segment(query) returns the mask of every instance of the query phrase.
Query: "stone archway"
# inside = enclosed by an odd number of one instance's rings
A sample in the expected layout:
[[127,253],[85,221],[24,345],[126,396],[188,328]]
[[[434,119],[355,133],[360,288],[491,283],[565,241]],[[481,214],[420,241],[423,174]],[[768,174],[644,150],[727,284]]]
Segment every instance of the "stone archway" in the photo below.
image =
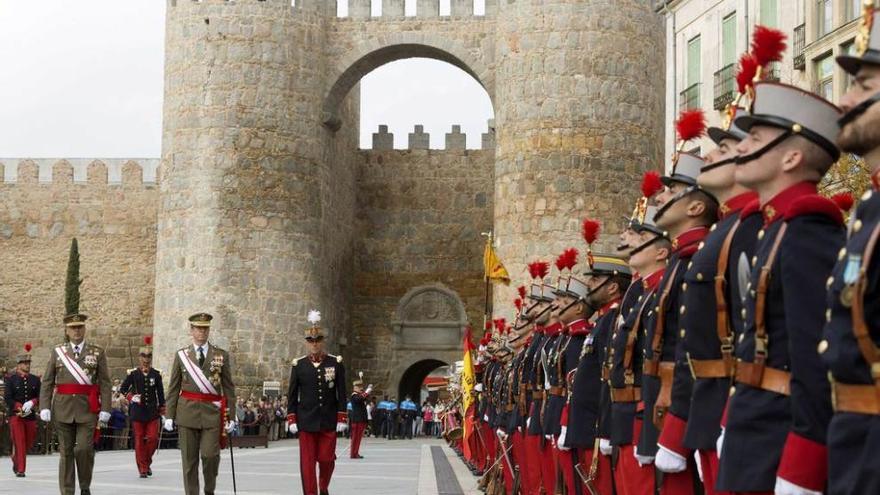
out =
[[413,401],[420,402],[420,394],[421,386],[425,379],[430,373],[438,368],[452,363],[435,359],[426,359],[415,362],[404,371],[397,385],[397,399],[402,401],[404,397],[409,396]]
[[364,76],[382,65],[398,60],[410,58],[428,58],[446,62],[461,69],[479,82],[487,92],[494,106],[494,71],[486,65],[455,40],[415,33],[396,33],[385,47],[375,42],[366,43],[346,54],[336,65],[333,75],[329,80],[334,82],[326,94],[322,107],[322,121],[325,126],[334,131],[339,129],[342,123],[338,115],[338,109],[348,93]]

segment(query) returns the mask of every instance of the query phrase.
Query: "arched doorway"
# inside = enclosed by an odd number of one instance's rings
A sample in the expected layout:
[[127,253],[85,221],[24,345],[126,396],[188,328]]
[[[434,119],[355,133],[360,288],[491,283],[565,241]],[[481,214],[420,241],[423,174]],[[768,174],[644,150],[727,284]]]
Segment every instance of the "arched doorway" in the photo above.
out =
[[398,400],[403,400],[404,397],[408,396],[417,403],[421,403],[421,394],[422,384],[431,372],[449,364],[443,361],[435,359],[424,359],[413,364],[405,370],[398,384]]

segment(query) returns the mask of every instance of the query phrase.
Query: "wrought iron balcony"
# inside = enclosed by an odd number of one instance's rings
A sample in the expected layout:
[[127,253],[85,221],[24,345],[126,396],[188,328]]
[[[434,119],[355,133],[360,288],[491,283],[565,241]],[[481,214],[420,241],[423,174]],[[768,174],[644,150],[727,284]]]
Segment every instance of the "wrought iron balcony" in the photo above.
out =
[[795,70],[804,70],[806,65],[805,64],[805,24],[801,24],[794,29],[793,38],[793,65]]
[[735,72],[736,64],[729,64],[714,73],[714,96],[713,105],[715,110],[721,110],[734,100],[736,91],[735,76]]
[[698,109],[700,108],[700,83],[695,83],[679,93],[679,111],[685,110]]

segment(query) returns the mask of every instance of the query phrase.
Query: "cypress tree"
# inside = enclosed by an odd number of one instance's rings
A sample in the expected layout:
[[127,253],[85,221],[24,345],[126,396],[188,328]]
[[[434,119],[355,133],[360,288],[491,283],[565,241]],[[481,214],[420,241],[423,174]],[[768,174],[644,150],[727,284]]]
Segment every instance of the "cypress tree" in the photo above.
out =
[[75,314],[79,312],[80,296],[79,288],[83,280],[79,277],[79,256],[77,239],[73,237],[70,249],[67,269],[65,289],[65,315]]

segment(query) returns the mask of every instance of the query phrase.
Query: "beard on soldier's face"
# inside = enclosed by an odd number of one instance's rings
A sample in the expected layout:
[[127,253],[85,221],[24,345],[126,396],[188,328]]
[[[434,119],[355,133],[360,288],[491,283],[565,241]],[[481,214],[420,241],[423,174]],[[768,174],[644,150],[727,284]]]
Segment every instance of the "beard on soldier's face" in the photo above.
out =
[[842,128],[837,140],[838,146],[845,152],[852,153],[858,155],[864,155],[876,148],[880,146],[880,104],[874,104],[866,112]]

